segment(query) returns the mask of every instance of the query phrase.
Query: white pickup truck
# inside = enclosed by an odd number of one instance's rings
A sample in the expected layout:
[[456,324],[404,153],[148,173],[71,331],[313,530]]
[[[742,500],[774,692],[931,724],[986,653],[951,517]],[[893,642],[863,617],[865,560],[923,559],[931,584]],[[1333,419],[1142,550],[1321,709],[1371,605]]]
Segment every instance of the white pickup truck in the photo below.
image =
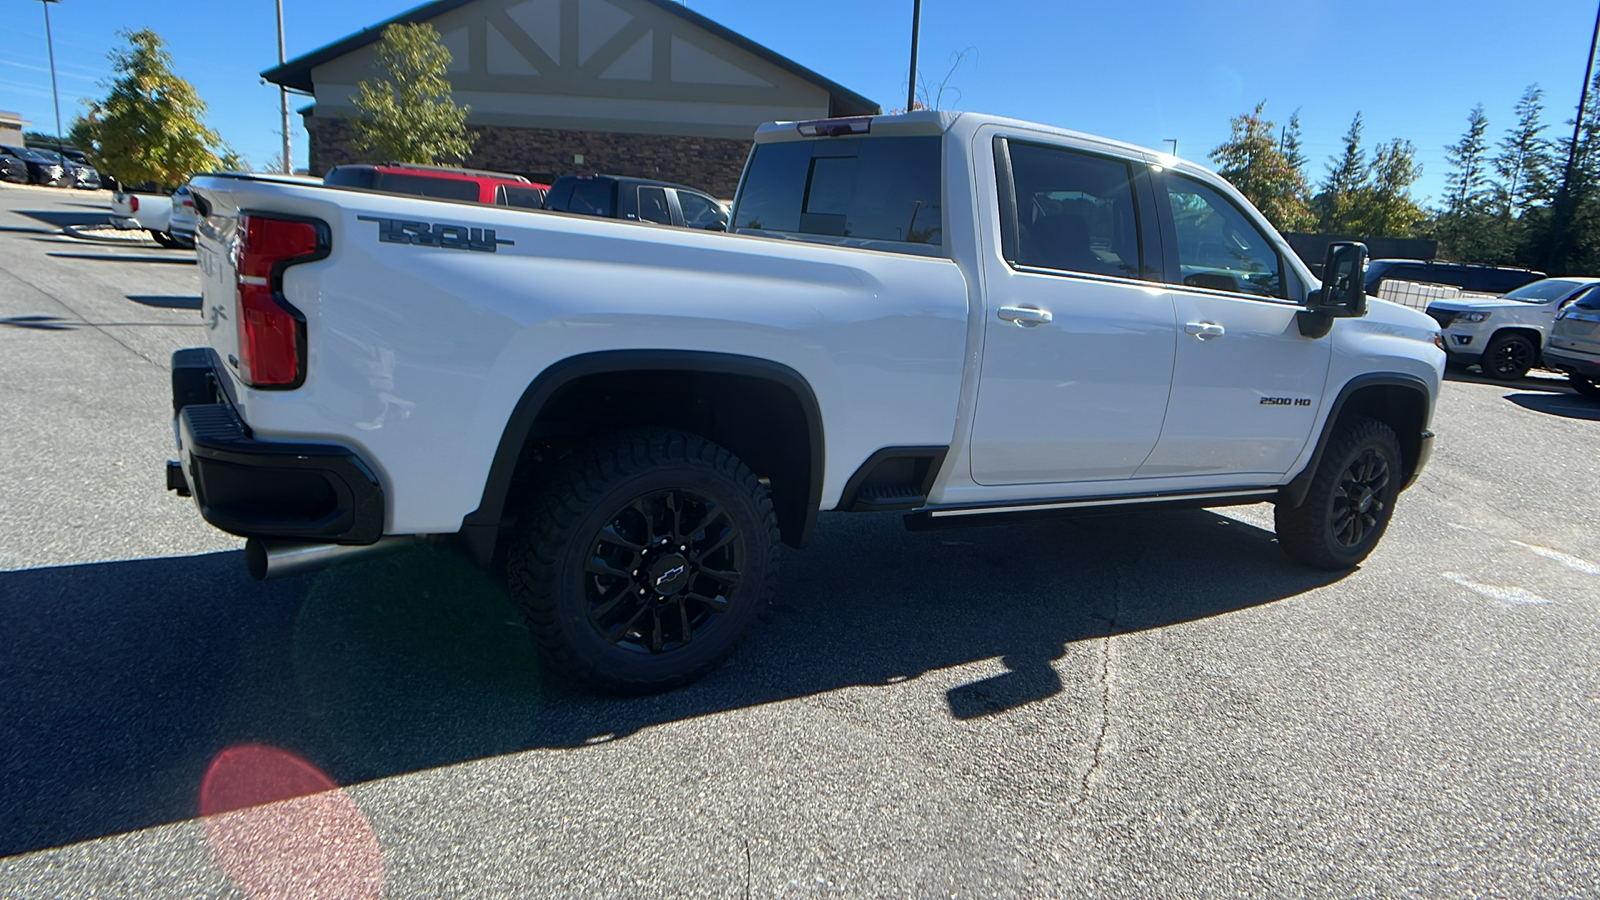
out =
[[111,222],[118,229],[147,231],[158,244],[169,249],[186,249],[191,246],[187,240],[173,235],[170,224],[174,211],[172,196],[156,194],[138,194],[119,190],[112,195]]
[[909,527],[929,528],[1141,507],[1275,503],[1280,544],[1298,561],[1321,568],[1349,568],[1368,556],[1431,453],[1430,421],[1445,362],[1436,324],[1422,313],[1364,296],[1361,244],[1332,247],[1325,289],[1247,201],[1214,174],[1159,153],[1060,129],[974,114],[925,113],[767,125],[759,129],[726,234],[226,175],[196,177],[207,346],[176,353],[172,378],[181,460],[168,463],[168,487],[193,496],[212,525],[248,538],[246,558],[256,577],[275,577],[447,535],[483,565],[498,564],[547,658],[593,687],[621,692],[665,689],[698,678],[733,651],[773,589],[778,542],[804,548],[821,511],[906,510]]

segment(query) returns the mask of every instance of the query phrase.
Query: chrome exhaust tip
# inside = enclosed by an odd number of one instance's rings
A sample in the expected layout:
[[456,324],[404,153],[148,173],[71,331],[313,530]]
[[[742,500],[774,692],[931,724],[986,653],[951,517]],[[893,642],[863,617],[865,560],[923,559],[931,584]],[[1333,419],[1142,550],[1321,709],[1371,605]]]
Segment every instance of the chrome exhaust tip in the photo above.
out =
[[269,541],[253,537],[247,540],[245,551],[247,568],[251,577],[258,581],[287,577],[321,570],[337,564],[371,558],[400,550],[418,543],[418,537],[402,535],[384,537],[371,545],[350,545]]

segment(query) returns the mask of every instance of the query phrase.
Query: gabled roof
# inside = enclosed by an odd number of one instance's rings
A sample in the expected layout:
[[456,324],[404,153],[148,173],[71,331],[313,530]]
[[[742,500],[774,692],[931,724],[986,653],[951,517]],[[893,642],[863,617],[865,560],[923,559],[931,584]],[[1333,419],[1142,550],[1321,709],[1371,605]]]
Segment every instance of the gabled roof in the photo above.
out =
[[[469,4],[475,0],[434,0],[338,41],[260,73],[269,82],[307,93],[315,91],[311,73],[314,68],[378,41],[384,29],[390,25],[420,23]],[[882,113],[880,105],[672,0],[644,0],[661,9],[686,20],[704,30],[796,76],[828,91],[832,97],[831,114],[838,116],[869,115]]]

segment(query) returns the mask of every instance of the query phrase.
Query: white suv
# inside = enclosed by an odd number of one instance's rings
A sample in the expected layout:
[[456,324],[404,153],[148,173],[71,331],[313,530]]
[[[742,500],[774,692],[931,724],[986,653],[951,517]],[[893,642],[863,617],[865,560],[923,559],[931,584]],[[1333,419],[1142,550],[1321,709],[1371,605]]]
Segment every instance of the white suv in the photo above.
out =
[[1552,368],[1567,373],[1574,389],[1580,394],[1590,399],[1600,401],[1600,289],[1592,289],[1563,309],[1559,314],[1550,335],[1545,354],[1546,364]]
[[1530,368],[1542,365],[1546,342],[1559,312],[1580,298],[1593,296],[1600,283],[1600,278],[1590,277],[1543,278],[1498,298],[1475,299],[1466,297],[1437,301],[1427,306],[1427,313],[1440,323],[1450,362],[1462,365],[1479,364],[1484,375],[1499,380],[1511,380],[1522,377]]

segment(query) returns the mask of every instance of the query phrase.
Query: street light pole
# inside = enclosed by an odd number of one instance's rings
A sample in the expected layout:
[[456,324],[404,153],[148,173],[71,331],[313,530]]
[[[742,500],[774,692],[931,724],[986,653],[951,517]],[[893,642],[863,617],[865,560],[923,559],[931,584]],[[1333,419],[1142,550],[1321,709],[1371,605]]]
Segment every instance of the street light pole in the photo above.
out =
[[[282,140],[282,154],[281,161],[284,174],[292,174],[290,121],[286,87],[280,84],[280,101]],[[285,45],[285,36],[282,0],[277,0],[278,51],[280,67],[286,62]]]
[[1545,267],[1547,271],[1555,271],[1563,261],[1568,243],[1567,232],[1573,212],[1570,185],[1574,176],[1579,144],[1586,117],[1588,96],[1597,46],[1600,42],[1600,7],[1597,14],[1591,41],[1577,113],[1574,124],[1574,131],[1563,179],[1556,196],[1551,239],[1547,248]]
[[55,119],[55,132],[58,152],[61,148],[62,144],[61,124],[56,72],[53,53],[53,39],[48,9],[50,4],[60,2],[60,0],[41,0],[44,11],[47,39],[47,47],[51,74]]
[[908,98],[906,109],[908,113],[912,111],[915,105],[917,77],[918,45],[921,0],[914,0],[913,25],[911,39],[910,67],[908,91]]

